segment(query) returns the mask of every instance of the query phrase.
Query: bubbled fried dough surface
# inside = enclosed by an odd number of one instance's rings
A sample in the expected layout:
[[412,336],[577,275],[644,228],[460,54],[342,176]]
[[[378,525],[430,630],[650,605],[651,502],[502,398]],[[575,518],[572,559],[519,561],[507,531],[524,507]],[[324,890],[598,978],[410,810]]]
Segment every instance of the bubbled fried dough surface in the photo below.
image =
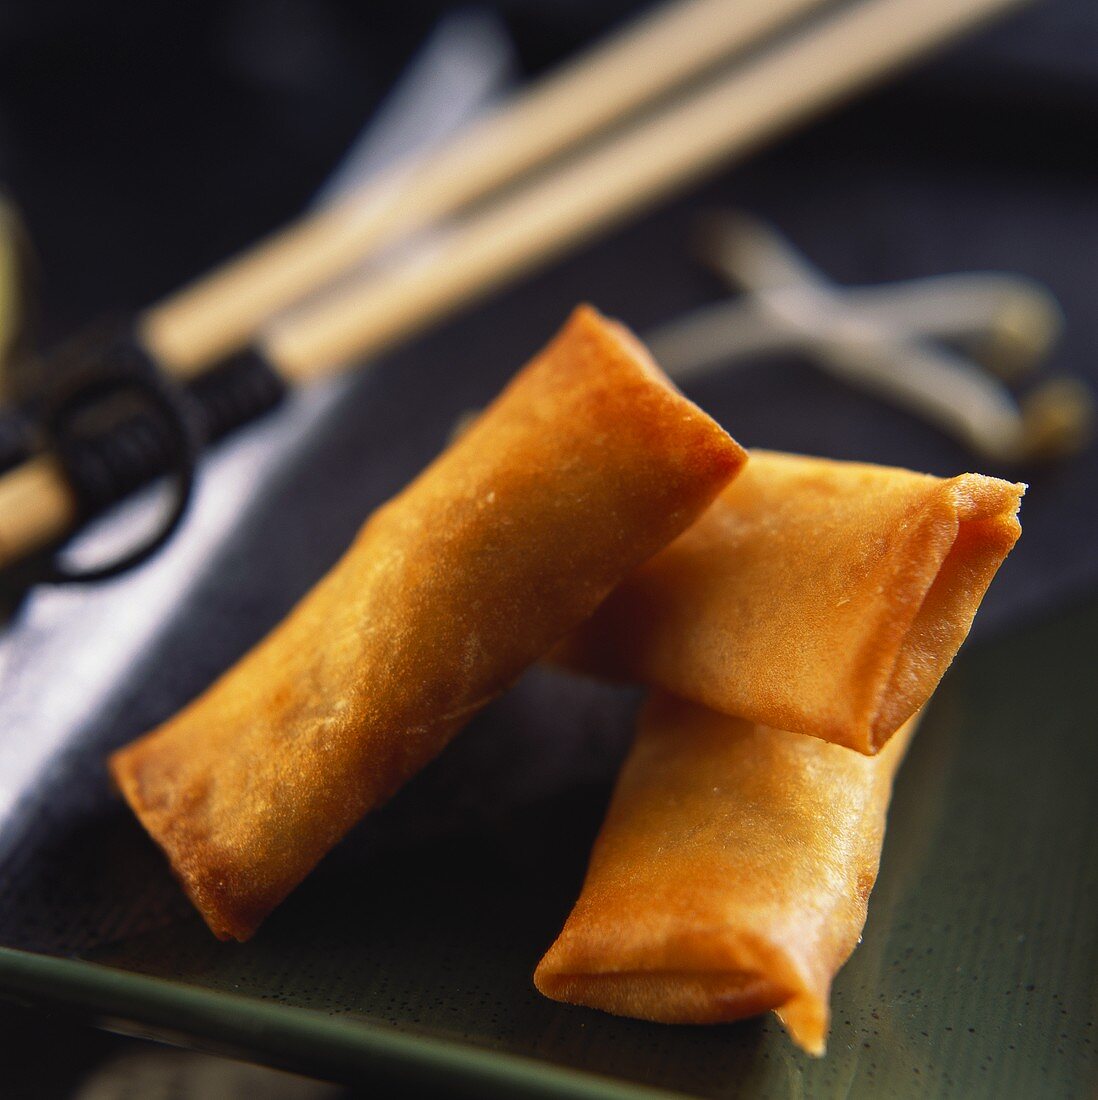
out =
[[628,579],[559,649],[556,658],[572,667],[617,678],[644,681],[719,711],[782,729],[809,734],[871,754],[929,698],[966,636],[987,586],[1020,534],[1017,512],[1024,486],[972,473],[945,479],[893,468],[753,450],[748,466],[695,525]]
[[795,1040],[808,1051],[822,1054],[828,1026],[828,998],[832,979],[858,943],[877,872],[892,781],[916,722],[910,720],[875,758],[814,738],[773,730],[655,692],[641,712],[636,740],[622,769],[576,905],[535,973],[536,986],[549,997],[618,1014],[669,1023],[720,1023],[776,1009]]
[[352,825],[434,757],[466,720],[597,606],[619,580],[686,528],[740,469],[745,454],[719,426],[672,388],[630,333],[582,306],[549,345],[527,365],[471,427],[409,486],[370,517],[345,555],[277,628],[201,696],[164,725],[112,756],[114,779],[214,933],[244,940]]

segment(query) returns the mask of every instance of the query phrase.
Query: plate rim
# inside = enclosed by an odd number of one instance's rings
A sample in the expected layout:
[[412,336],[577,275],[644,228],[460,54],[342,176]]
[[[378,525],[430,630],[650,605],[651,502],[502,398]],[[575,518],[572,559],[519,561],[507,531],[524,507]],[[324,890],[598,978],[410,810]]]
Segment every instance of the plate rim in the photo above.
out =
[[684,1094],[440,1037],[408,1033],[357,1016],[333,1015],[314,1009],[260,1001],[240,995],[132,972],[103,964],[0,946],[0,998],[31,1007],[75,1013],[97,1028],[237,1057],[325,1079],[359,1083],[375,1075],[410,1081],[434,1088],[483,1095],[575,1098],[585,1100],[664,1100]]

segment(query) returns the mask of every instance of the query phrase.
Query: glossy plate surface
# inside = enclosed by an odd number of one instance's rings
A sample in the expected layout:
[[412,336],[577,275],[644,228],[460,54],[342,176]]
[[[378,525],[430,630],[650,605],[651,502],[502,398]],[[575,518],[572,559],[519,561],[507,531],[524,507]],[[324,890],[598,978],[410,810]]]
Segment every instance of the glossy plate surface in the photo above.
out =
[[[110,1025],[349,1081],[412,1080],[481,1095],[626,1096],[657,1090],[712,1097],[958,1096],[973,1097],[1092,1096],[1098,1086],[1098,847],[1094,829],[1098,773],[1098,694],[1094,687],[1098,602],[1091,601],[1036,625],[967,649],[937,695],[900,776],[864,942],[837,980],[829,1054],[818,1062],[797,1053],[772,1019],[718,1028],[673,1028],[617,1019],[543,1000],[528,979],[576,894],[622,741],[598,740],[606,728],[625,731],[636,698],[539,671],[487,715],[387,811],[387,829],[354,835],[247,945],[218,944],[179,902],[158,858],[117,805],[91,816],[68,839],[68,876],[24,869],[20,892],[8,892],[7,943],[28,946],[28,916],[66,899],[70,913],[33,932],[44,948],[0,951],[0,992],[23,1001],[67,1009]],[[480,798],[533,769],[550,778],[516,798]],[[427,805],[446,809],[423,828]]]

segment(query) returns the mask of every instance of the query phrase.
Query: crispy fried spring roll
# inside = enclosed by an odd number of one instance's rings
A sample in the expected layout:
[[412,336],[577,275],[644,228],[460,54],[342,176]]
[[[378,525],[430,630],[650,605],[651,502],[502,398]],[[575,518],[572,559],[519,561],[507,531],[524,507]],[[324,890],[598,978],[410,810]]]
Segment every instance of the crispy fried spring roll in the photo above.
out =
[[692,522],[740,468],[745,454],[718,425],[673,389],[630,333],[589,308],[580,308],[549,346],[522,371],[468,431],[402,492],[370,517],[346,555],[273,632],[191,705],[161,727],[112,756],[112,775],[144,826],[165,852],[184,889],[218,937],[244,940],[352,825],[434,757],[466,720],[594,609],[623,577]]
[[577,902],[560,935],[535,971],[536,988],[551,998],[627,1016],[668,1023],[720,1023],[775,1010],[794,1040],[808,1052],[821,1055],[827,1037],[831,980],[858,943],[878,867],[892,780],[917,720],[911,718],[875,758],[817,739],[770,729],[655,692],[643,708],[635,742],[621,772]]
[[777,728],[813,735],[871,755],[929,698],[967,634],[987,586],[1021,532],[1016,515],[1024,486],[971,473],[945,480],[900,469],[754,451],[745,470],[695,525],[628,579],[557,651],[556,658],[573,668],[622,679],[641,680],[717,710]]

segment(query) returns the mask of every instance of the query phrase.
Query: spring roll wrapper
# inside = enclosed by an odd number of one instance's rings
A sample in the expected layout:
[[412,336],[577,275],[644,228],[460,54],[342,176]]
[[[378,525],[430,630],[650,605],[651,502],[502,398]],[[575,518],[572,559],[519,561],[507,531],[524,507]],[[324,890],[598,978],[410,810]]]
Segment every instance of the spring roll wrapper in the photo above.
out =
[[595,608],[621,579],[688,526],[738,471],[746,455],[721,428],[674,389],[627,330],[582,306],[543,352],[522,370],[478,420],[407,488],[371,516],[346,554],[276,629],[184,711],[110,759],[114,780],[215,934],[244,940],[357,820],[386,799],[437,754],[465,721]]
[[561,933],[535,971],[536,988],[551,998],[616,1014],[667,1023],[708,1024],[733,1021],[774,1009],[795,1041],[809,1053],[823,1054],[829,1022],[829,993],[832,979],[859,941],[878,868],[892,781],[918,718],[910,719],[875,758],[804,735],[774,730],[655,691],[642,710],[637,737],[620,774],[605,821],[594,846],[582,892]]
[[1020,534],[1017,512],[1024,486],[973,473],[945,479],[893,468],[752,450],[749,465],[696,524],[619,587],[593,617],[559,646],[553,658],[575,669],[612,678],[643,681],[719,711],[776,728],[812,735],[871,755],[929,698],[964,640],[987,586]]

